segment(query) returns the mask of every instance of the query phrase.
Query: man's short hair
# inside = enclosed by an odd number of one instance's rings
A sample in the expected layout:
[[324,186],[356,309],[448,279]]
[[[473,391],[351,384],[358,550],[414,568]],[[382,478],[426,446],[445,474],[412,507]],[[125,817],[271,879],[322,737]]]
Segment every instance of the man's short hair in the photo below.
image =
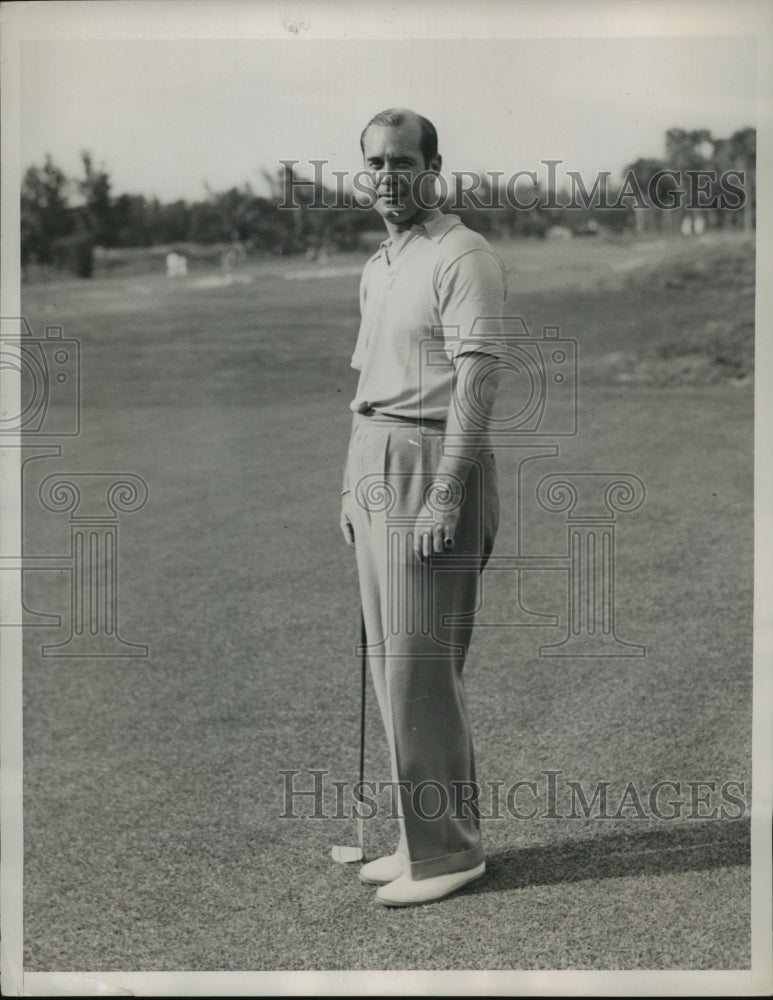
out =
[[[426,167],[438,155],[438,139],[435,127],[426,117],[413,113],[420,126],[420,147]],[[391,108],[378,113],[367,123],[361,134],[360,144],[363,154],[366,131],[373,125],[396,127],[404,124],[409,118],[409,114],[400,110]]]

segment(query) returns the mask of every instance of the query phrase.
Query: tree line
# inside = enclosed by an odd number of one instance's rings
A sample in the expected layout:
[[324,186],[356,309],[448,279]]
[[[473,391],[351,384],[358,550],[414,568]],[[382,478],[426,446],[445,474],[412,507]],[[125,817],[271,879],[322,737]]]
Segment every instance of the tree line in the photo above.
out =
[[[81,153],[81,177],[68,177],[48,154],[42,166],[30,165],[23,175],[21,194],[21,261],[23,269],[34,263],[88,277],[93,273],[95,248],[134,248],[199,244],[238,244],[249,254],[315,254],[359,248],[366,232],[382,228],[374,209],[341,205],[336,193],[317,183],[300,184],[287,163],[274,173],[262,172],[270,194],[258,195],[248,183],[219,192],[206,187],[206,196],[200,201],[177,200],[165,203],[136,194],[114,194],[111,179],[104,166],[97,167],[90,152]],[[661,194],[673,194],[676,176],[701,175],[701,226],[754,228],[756,195],[756,129],[743,128],[728,138],[714,138],[708,130],[671,129],[666,133],[663,158],[639,158],[624,169],[625,181],[605,192],[606,203],[567,201],[565,191],[547,191],[541,179],[531,189],[538,194],[526,206],[504,202],[495,212],[484,206],[496,203],[490,180],[484,179],[473,195],[467,193],[451,207],[471,228],[494,237],[542,237],[556,226],[569,233],[676,231],[694,205],[681,203],[668,208],[645,201],[655,181]],[[732,171],[741,176],[742,202],[731,210],[716,195],[717,186]],[[288,184],[293,193],[294,208],[287,209]]]

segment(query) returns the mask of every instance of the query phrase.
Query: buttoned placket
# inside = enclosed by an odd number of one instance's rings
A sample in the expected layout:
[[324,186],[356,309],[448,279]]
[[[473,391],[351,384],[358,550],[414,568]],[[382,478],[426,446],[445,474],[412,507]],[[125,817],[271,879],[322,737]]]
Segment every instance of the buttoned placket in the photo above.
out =
[[[406,250],[415,240],[420,235],[426,235],[426,228],[424,224],[420,224],[412,229],[403,240],[399,241],[395,248],[395,238],[390,238],[380,243],[377,257],[382,256],[385,262],[385,277],[379,288],[377,293],[379,300],[392,288],[397,277],[402,260]],[[366,412],[370,407],[370,401],[361,400],[356,412]],[[369,329],[365,345],[366,358],[369,353],[369,343],[372,333]],[[390,257],[390,250],[394,249],[394,253]]]
[[411,229],[409,233],[398,240],[393,237],[383,241],[380,245],[380,249],[383,253],[389,278],[388,287],[392,286],[397,275],[400,263],[408,247],[416,240],[418,236],[427,234],[425,224],[419,224]]

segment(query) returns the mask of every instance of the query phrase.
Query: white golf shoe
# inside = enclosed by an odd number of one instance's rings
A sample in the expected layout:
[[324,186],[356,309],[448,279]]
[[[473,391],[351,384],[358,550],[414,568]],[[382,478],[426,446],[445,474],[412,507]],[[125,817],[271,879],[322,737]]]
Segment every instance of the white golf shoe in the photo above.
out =
[[485,873],[485,861],[471,869],[413,881],[408,874],[402,874],[393,881],[377,890],[376,901],[387,906],[409,906],[430,903],[446,897],[466,885],[482,877]]
[[359,873],[359,877],[362,882],[369,885],[385,885],[399,878],[404,871],[406,859],[401,853],[395,853],[388,856],[381,857],[362,866]]

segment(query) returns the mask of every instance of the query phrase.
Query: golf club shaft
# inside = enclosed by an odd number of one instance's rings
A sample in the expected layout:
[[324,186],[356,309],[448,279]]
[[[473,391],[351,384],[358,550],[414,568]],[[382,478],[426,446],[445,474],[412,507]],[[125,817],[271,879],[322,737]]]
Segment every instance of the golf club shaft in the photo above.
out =
[[[362,806],[364,774],[365,746],[366,687],[367,657],[366,649],[367,639],[364,612],[361,606],[360,613],[360,641],[361,645],[360,666],[360,739],[359,770],[359,782],[357,794],[358,806]],[[362,817],[358,821],[358,835],[360,846],[363,847],[363,836]],[[357,811],[361,814],[361,809]]]

